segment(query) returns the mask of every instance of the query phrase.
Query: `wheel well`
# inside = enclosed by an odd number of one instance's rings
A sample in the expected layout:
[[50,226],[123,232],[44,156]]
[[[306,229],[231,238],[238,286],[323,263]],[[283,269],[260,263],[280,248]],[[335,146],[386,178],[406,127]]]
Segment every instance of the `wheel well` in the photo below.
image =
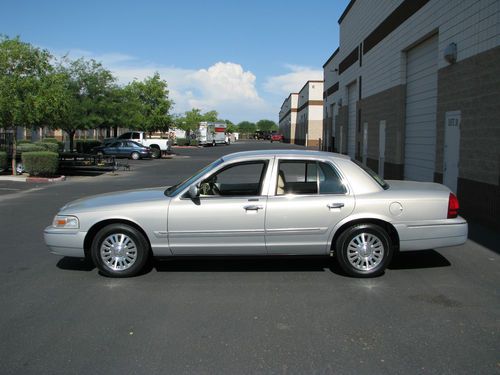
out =
[[381,227],[386,230],[390,238],[392,243],[395,247],[395,251],[399,251],[399,236],[395,227],[391,224],[383,220],[370,218],[371,219],[359,219],[348,222],[342,225],[336,232],[333,238],[331,245],[331,250],[335,250],[335,244],[339,236],[348,228],[354,225],[359,224],[366,224],[368,223],[377,225]]
[[160,149],[160,146],[156,144],[153,144],[148,147],[152,148],[155,148]]
[[141,232],[148,243],[151,252],[151,244],[149,239],[144,230],[140,226],[133,222],[127,220],[121,219],[109,219],[97,223],[92,226],[87,233],[84,242],[84,247],[85,257],[90,260],[91,259],[90,252],[93,238],[94,238],[98,231],[108,225],[113,224],[125,224],[130,226],[136,229]]

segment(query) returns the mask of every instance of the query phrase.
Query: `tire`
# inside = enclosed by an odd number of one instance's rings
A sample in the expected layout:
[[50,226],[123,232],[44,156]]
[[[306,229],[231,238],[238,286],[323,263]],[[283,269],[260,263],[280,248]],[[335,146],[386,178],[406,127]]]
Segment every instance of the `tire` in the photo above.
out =
[[216,145],[216,141],[214,141],[216,140],[212,141],[212,147],[215,147]]
[[161,150],[159,148],[155,147],[151,147],[151,154],[153,159],[157,159],[161,158]]
[[385,230],[378,225],[370,224],[359,224],[351,226],[343,232],[336,241],[335,252],[337,260],[342,269],[349,275],[362,278],[375,277],[382,274],[392,258],[394,250],[390,238]]
[[140,154],[137,152],[132,152],[130,156],[131,159],[135,160],[139,160],[140,158]]
[[126,224],[110,224],[101,229],[95,236],[92,241],[91,250],[91,256],[94,263],[101,273],[106,276],[119,278],[135,276],[144,269],[149,257],[149,245],[143,234],[136,229]]

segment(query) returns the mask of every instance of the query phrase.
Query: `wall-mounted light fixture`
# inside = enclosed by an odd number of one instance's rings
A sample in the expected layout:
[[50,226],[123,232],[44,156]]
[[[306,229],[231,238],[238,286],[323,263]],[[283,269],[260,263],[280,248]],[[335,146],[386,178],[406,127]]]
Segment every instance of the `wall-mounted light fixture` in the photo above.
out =
[[451,42],[445,49],[444,52],[444,58],[448,63],[452,64],[456,62],[457,58],[457,47],[456,43]]

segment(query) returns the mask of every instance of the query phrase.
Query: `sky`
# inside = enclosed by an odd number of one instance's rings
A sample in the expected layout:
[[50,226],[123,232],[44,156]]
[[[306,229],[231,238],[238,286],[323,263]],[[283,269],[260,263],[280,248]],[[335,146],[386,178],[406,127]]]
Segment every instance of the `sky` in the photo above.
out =
[[141,80],[157,71],[168,84],[171,99],[175,102],[173,113],[180,114],[192,108],[199,108],[204,111],[217,110],[222,118],[237,123],[244,120],[255,121],[265,118],[278,122],[278,113],[283,102],[290,92],[298,92],[307,80],[323,79],[322,65],[339,45],[338,20],[349,0],[267,1],[176,0],[152,1],[148,0],[134,1],[50,1],[3,0],[0,14],[0,34],[12,37],[19,36],[24,41],[48,50],[55,56],[68,55],[72,58],[93,58],[100,62],[116,76],[121,85],[136,79]]

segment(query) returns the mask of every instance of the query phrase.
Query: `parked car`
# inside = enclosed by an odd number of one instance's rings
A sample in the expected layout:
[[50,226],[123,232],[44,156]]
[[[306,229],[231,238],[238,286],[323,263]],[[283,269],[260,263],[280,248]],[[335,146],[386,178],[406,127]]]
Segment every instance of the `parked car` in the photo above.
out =
[[53,224],[45,229],[44,238],[51,252],[59,255],[90,258],[104,275],[116,277],[133,276],[142,270],[150,256],[170,256],[311,255],[334,256],[347,274],[360,277],[376,276],[383,273],[395,252],[425,249],[464,244],[467,237],[467,222],[458,215],[458,200],[446,186],[440,184],[408,181],[385,181],[369,169],[344,155],[304,150],[277,150],[244,152],[227,155],[210,164],[191,177],[171,187],[118,192],[78,200],[65,205],[54,218]]
[[136,160],[143,158],[152,158],[152,153],[150,148],[133,141],[120,140],[116,140],[116,141],[99,146],[92,149],[92,153],[99,155],[105,155],[114,156],[118,158],[130,158]]
[[167,154],[171,152],[171,144],[169,139],[157,138],[153,138],[147,137],[147,133],[143,131],[133,131],[131,132],[127,132],[119,136],[116,140],[130,140],[138,143],[145,147],[149,147],[151,151],[153,158],[160,158],[163,154]]
[[270,138],[271,143],[274,142],[282,142],[283,140],[283,135],[279,133],[273,133],[271,136],[271,140]]

